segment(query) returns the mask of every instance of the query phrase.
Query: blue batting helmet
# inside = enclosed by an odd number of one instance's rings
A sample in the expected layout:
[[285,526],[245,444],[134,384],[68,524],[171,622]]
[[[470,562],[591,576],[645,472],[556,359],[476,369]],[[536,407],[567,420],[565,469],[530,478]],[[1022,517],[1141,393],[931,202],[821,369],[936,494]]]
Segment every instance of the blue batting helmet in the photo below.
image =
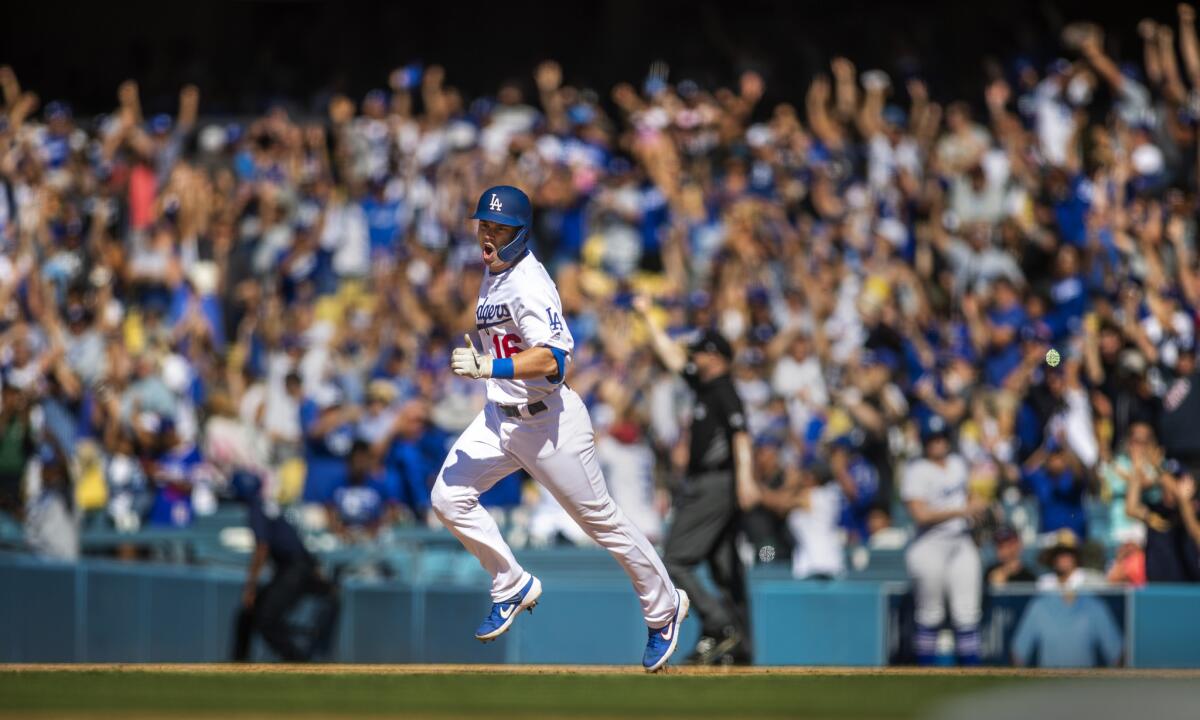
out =
[[521,256],[527,246],[532,219],[532,207],[529,197],[520,189],[510,186],[496,186],[483,191],[472,219],[489,221],[519,228],[512,241],[499,249],[497,255],[504,262],[512,262]]

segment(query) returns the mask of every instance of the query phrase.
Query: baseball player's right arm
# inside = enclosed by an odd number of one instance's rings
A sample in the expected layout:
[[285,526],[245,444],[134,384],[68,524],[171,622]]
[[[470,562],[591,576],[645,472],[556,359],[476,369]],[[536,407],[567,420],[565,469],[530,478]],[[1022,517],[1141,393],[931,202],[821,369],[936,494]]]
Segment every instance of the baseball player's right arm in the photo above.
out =
[[[494,377],[521,380],[542,377],[562,376],[558,358],[549,347],[534,347],[519,352],[506,359],[493,358],[490,354],[484,354],[477,351],[468,333],[464,335],[464,347],[456,348],[452,351],[451,368],[455,374],[474,379],[485,379]],[[497,368],[503,368],[498,373]]]
[[640,295],[633,299],[633,308],[643,320],[650,335],[651,345],[656,355],[668,370],[674,373],[680,373],[684,368],[687,362],[686,353],[682,347],[670,339],[664,331],[657,326],[650,314],[651,303],[647,297]]

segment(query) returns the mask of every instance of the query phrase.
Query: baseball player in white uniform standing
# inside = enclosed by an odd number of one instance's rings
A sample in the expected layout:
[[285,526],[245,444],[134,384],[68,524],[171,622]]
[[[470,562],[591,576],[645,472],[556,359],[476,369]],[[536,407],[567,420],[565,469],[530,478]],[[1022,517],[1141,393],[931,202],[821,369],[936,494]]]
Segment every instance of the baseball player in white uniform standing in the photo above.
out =
[[907,468],[902,481],[901,495],[917,527],[917,533],[906,551],[906,562],[913,586],[916,625],[914,647],[918,663],[927,665],[935,662],[937,634],[945,619],[945,608],[948,600],[959,665],[976,665],[980,664],[980,636],[982,573],[979,553],[970,532],[973,521],[985,512],[986,505],[968,500],[968,467],[962,457],[952,452],[948,426],[941,417],[931,416],[921,429],[924,457],[913,461]]
[[521,567],[489,513],[479,503],[479,495],[520,466],[545,487],[589,536],[613,555],[633,581],[649,632],[642,666],[653,673],[665,665],[677,646],[679,627],[690,608],[686,593],[676,589],[654,548],[611,499],[596,456],[593,428],[584,402],[563,382],[574,342],[562,316],[561,301],[551,277],[528,248],[533,211],[528,196],[518,188],[498,185],[483,192],[472,218],[479,221],[477,235],[486,269],[476,309],[476,328],[485,352],[479,353],[468,333],[465,346],[452,351],[451,369],[460,376],[486,380],[488,403],[450,449],[431,493],[435,513],[492,576],[492,609],[475,633],[485,643],[505,633],[522,610],[533,610],[543,590],[540,581]]

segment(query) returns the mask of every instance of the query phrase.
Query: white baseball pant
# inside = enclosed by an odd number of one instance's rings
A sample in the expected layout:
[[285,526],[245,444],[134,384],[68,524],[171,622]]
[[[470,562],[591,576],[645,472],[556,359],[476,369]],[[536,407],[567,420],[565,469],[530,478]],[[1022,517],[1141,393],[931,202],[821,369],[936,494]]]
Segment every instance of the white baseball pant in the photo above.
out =
[[977,626],[981,619],[982,570],[978,549],[970,536],[964,534],[953,536],[926,535],[913,540],[906,553],[906,564],[913,583],[916,623],[921,627],[938,628],[945,619],[945,607],[948,601],[952,625],[956,628],[967,628]]
[[432,490],[432,506],[437,515],[493,577],[491,596],[497,603],[515,594],[529,578],[502,536],[492,516],[479,504],[479,495],[521,467],[550,492],[580,527],[596,542],[612,554],[632,580],[648,627],[660,627],[671,621],[676,609],[676,590],[662,562],[647,538],[636,528],[610,497],[596,455],[594,431],[585,405],[575,391],[564,386],[544,400],[549,409],[532,416],[506,417],[490,402],[452,446]]

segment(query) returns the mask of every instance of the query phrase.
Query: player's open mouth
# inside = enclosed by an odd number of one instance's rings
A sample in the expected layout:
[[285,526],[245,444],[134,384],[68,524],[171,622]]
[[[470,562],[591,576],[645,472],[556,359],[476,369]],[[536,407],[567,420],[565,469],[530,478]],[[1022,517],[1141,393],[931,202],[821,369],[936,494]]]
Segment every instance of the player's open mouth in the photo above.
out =
[[485,241],[482,245],[482,252],[484,261],[489,263],[494,259],[496,252],[495,246]]

